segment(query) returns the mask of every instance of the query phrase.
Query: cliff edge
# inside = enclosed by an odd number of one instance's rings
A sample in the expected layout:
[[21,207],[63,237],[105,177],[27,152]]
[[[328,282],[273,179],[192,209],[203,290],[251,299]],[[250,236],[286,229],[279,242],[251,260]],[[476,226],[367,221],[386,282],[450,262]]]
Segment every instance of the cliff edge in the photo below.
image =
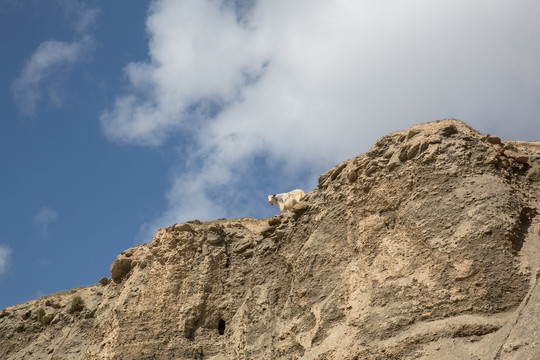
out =
[[345,161],[320,176],[318,188],[311,192],[288,214],[262,219],[243,218],[178,224],[160,229],[152,241],[123,251],[111,266],[111,277],[96,285],[53,294],[0,311],[0,359],[423,359],[540,359],[540,177],[540,143],[502,140],[494,135],[483,135],[459,120],[440,120],[383,136],[365,153]]

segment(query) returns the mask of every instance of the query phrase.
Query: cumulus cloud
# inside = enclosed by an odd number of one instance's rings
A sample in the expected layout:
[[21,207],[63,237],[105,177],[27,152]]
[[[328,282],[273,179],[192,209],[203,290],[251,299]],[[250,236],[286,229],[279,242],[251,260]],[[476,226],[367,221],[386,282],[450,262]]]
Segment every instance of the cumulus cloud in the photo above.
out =
[[79,2],[63,0],[59,1],[65,13],[74,23],[74,29],[76,33],[80,34],[79,38],[71,42],[52,40],[43,41],[25,63],[20,74],[12,83],[11,90],[14,100],[22,114],[29,116],[35,115],[39,101],[43,98],[43,93],[47,93],[47,100],[57,106],[63,105],[63,96],[59,90],[58,78],[80,61],[85,59],[95,46],[95,41],[87,32],[94,23],[99,12],[97,9],[89,9]]
[[10,247],[9,246],[4,244],[0,244],[0,275],[1,275],[8,270],[7,269],[10,259],[12,251]]
[[379,1],[267,0],[240,2],[212,0],[160,0],[152,3],[147,21],[150,61],[126,64],[124,71],[131,87],[127,93],[119,95],[112,106],[101,114],[100,120],[105,135],[115,142],[158,146],[181,135],[183,160],[168,192],[169,209],[150,226],[199,217],[247,215],[262,206],[265,192],[287,191],[292,186],[314,187],[317,174],[341,160],[365,151],[381,135],[419,123],[449,117],[458,117],[485,131],[498,132],[502,137],[526,138],[540,131],[538,94],[540,89],[540,74],[538,70],[540,30],[534,15],[540,11],[540,5],[533,0],[457,1]]
[[48,229],[49,225],[57,220],[58,216],[57,212],[51,208],[45,206],[40,208],[38,212],[34,215],[33,221],[34,219],[34,223],[40,227],[41,231],[44,235],[48,234]]
[[261,72],[264,64],[264,56],[257,45],[257,40],[253,34],[237,22],[236,14],[233,7],[220,7],[218,2],[208,1],[186,0],[188,1],[161,1],[153,3],[147,23],[147,28],[151,38],[149,45],[152,62],[130,63],[125,68],[125,73],[134,90],[126,95],[117,98],[114,107],[104,112],[100,118],[105,134],[112,139],[125,142],[155,145],[160,145],[171,131],[190,129],[194,122],[203,121],[214,116],[216,111],[234,102],[239,95],[239,91]]

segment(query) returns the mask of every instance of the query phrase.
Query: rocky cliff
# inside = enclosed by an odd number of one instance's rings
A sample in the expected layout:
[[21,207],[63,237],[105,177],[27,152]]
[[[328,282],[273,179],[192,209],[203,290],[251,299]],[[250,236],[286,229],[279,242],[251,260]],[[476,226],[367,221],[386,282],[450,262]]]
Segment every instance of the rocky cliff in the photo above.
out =
[[100,284],[54,294],[0,311],[0,359],[464,359],[540,359],[540,219],[540,143],[501,141],[497,136],[483,135],[458,120],[441,120],[384,136],[365,154],[349,159],[320,176],[318,188],[309,193],[289,214],[263,219],[248,218],[177,224],[160,229],[151,243],[138,245],[121,253],[111,266],[111,278],[101,280]]

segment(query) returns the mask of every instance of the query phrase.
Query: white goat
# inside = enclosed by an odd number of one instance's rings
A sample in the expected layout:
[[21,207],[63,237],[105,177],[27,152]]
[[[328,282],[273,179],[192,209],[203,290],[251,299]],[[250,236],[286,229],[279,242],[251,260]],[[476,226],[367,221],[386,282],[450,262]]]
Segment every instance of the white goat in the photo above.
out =
[[287,193],[282,193],[274,195],[268,195],[268,200],[269,204],[277,204],[279,207],[282,214],[285,211],[290,212],[290,208],[291,209],[299,202],[301,198],[305,196],[304,190],[297,189]]

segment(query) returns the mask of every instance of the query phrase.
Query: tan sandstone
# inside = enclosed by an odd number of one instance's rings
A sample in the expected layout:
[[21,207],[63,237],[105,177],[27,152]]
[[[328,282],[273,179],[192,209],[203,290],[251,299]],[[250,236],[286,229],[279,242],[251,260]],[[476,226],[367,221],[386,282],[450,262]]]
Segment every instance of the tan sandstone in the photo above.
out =
[[[120,254],[111,267],[112,281],[54,294],[0,311],[0,359],[429,359],[540,359],[540,216],[540,182],[536,180],[540,161],[538,142],[513,142],[513,152],[527,156],[526,162],[502,149],[510,143],[494,136],[485,137],[459,120],[444,120],[420,125],[381,137],[368,152],[337,165],[319,178],[319,185],[288,214],[265,219],[240,218],[175,225],[160,229],[151,243],[138,245]],[[68,310],[76,296],[84,300],[84,307],[75,313]],[[47,323],[38,322],[36,316],[41,307],[49,317]]]

